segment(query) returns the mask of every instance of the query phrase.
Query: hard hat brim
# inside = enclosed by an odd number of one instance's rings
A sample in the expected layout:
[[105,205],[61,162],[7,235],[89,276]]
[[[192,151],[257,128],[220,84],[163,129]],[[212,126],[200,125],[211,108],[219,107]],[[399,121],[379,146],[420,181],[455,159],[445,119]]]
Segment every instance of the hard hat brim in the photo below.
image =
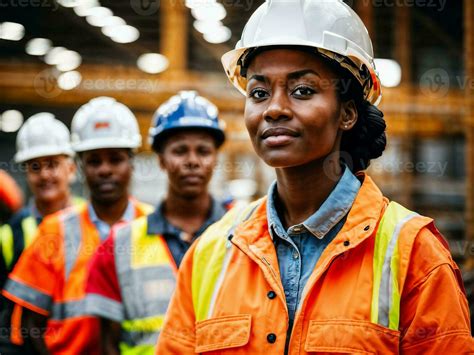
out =
[[33,159],[38,158],[50,156],[65,155],[73,158],[75,154],[73,150],[69,148],[65,148],[59,149],[56,147],[39,147],[41,148],[30,149],[26,151],[16,153],[13,160],[17,163],[23,163]]
[[154,151],[159,151],[158,147],[169,138],[174,134],[185,131],[201,131],[209,133],[215,140],[217,149],[224,143],[226,138],[224,131],[218,128],[213,127],[193,126],[189,126],[179,126],[168,128],[154,135],[153,139],[150,143]]
[[73,143],[72,147],[74,151],[78,153],[88,151],[102,149],[121,149],[119,148],[135,150],[141,146],[141,137],[137,137],[134,142],[133,142],[128,139],[106,138],[102,138],[90,139],[83,142],[77,143]]

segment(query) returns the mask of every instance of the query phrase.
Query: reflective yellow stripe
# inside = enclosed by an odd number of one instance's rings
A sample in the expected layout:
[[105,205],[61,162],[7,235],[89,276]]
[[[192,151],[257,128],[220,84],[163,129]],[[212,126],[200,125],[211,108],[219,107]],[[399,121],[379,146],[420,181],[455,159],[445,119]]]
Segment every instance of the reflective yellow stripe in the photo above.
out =
[[389,311],[389,320],[388,327],[394,330],[398,330],[399,326],[400,310],[400,301],[401,297],[399,284],[398,280],[399,272],[400,258],[398,250],[398,242],[395,247],[394,255],[391,260],[391,266],[392,272],[391,276],[392,290],[390,306]]
[[119,345],[121,355],[154,355],[155,353],[155,345],[139,345],[131,346],[123,342],[122,341]]
[[161,236],[153,235],[147,235],[147,218],[144,216],[137,219],[132,222],[131,245],[131,268],[155,267],[162,265],[173,265],[174,263],[168,251],[166,243]]
[[9,271],[10,268],[13,261],[14,251],[14,244],[12,228],[7,224],[0,227],[0,245],[2,249],[3,258],[6,266]]
[[72,199],[72,205],[74,206],[81,207],[81,206],[86,204],[87,202],[87,200],[81,197],[75,196],[73,196]]
[[134,332],[156,332],[161,330],[164,321],[165,315],[159,315],[142,319],[126,320],[121,323],[123,331]]
[[139,207],[146,216],[154,211],[154,207],[151,205],[141,202],[139,202],[138,205]]
[[24,242],[24,244],[25,248],[29,246],[32,242],[36,233],[37,225],[35,218],[32,216],[30,216],[24,219],[23,219],[21,223],[22,227]]
[[227,213],[220,221],[209,227],[206,231],[200,238],[195,250],[193,261],[192,284],[192,295],[196,321],[200,321],[208,318],[209,312],[213,307],[220,284],[222,283],[227,264],[226,259],[226,253],[230,248],[227,238],[230,232],[242,221],[249,216],[247,215],[260,203],[260,199],[251,204],[242,206],[236,206]]
[[398,239],[400,231],[404,224],[417,214],[392,201],[385,211],[378,228],[375,241],[373,263],[373,286],[371,310],[371,322],[379,324],[396,330],[399,326],[400,296],[400,288],[398,284],[399,267]]

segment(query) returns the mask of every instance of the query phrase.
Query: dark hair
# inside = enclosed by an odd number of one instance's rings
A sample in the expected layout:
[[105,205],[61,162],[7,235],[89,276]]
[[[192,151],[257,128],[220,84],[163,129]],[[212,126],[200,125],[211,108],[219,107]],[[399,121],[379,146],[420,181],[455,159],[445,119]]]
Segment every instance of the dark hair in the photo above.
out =
[[[386,136],[385,131],[386,125],[383,113],[374,105],[363,98],[363,88],[357,79],[346,69],[342,67],[339,63],[320,54],[310,47],[281,45],[270,47],[273,49],[284,49],[299,50],[316,56],[325,62],[335,74],[337,78],[336,89],[341,102],[354,101],[358,114],[358,118],[354,127],[351,130],[343,132],[340,149],[341,155],[340,159],[354,172],[366,169],[370,164],[370,160],[380,157],[385,149],[386,145]],[[248,68],[252,60],[260,53],[270,49],[269,47],[260,47],[247,51],[239,60],[241,67],[241,75],[245,77]]]
[[337,64],[332,64],[338,78],[336,90],[342,102],[354,101],[358,115],[356,123],[352,129],[343,133],[340,146],[341,160],[354,172],[367,169],[370,164],[371,159],[375,159],[381,156],[386,146],[386,123],[384,119],[384,114],[374,105],[363,98],[363,90],[361,85],[352,75],[348,70],[341,67]]

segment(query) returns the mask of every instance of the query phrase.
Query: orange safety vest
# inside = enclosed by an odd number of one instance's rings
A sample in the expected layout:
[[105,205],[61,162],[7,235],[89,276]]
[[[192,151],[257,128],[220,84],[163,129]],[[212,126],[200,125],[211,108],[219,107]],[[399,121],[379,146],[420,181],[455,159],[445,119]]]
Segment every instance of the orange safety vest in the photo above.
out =
[[[295,318],[288,349],[289,355],[316,353],[438,354],[442,353],[462,354],[474,351],[470,333],[469,310],[458,268],[452,260],[446,244],[429,218],[423,217],[387,200],[368,176],[358,174],[363,183],[342,229],[321,255],[305,287]],[[210,227],[192,247],[181,264],[176,291],[171,303],[158,343],[157,354],[284,354],[288,323],[289,318],[274,245],[268,229],[266,210],[266,198],[244,209],[233,209],[221,221]]]
[[[48,317],[47,328],[44,336],[47,347],[52,354],[99,354],[99,338],[100,330],[98,320],[84,313],[85,283],[87,275],[87,267],[90,260],[101,241],[98,231],[89,218],[87,205],[69,208],[47,217],[38,228],[37,236],[30,247],[25,250],[18,263],[11,274],[3,292],[5,296],[20,305]],[[151,211],[150,207],[132,200],[135,208],[135,216],[140,217]]]

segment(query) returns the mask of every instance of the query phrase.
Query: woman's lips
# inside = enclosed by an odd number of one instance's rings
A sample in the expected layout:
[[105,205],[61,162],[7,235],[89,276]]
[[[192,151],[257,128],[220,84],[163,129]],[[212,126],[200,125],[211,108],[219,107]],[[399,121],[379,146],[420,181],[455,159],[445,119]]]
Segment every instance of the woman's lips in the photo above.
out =
[[291,143],[295,138],[299,136],[297,132],[291,129],[284,127],[272,127],[264,130],[261,136],[263,141],[266,146],[272,147],[283,146]]

